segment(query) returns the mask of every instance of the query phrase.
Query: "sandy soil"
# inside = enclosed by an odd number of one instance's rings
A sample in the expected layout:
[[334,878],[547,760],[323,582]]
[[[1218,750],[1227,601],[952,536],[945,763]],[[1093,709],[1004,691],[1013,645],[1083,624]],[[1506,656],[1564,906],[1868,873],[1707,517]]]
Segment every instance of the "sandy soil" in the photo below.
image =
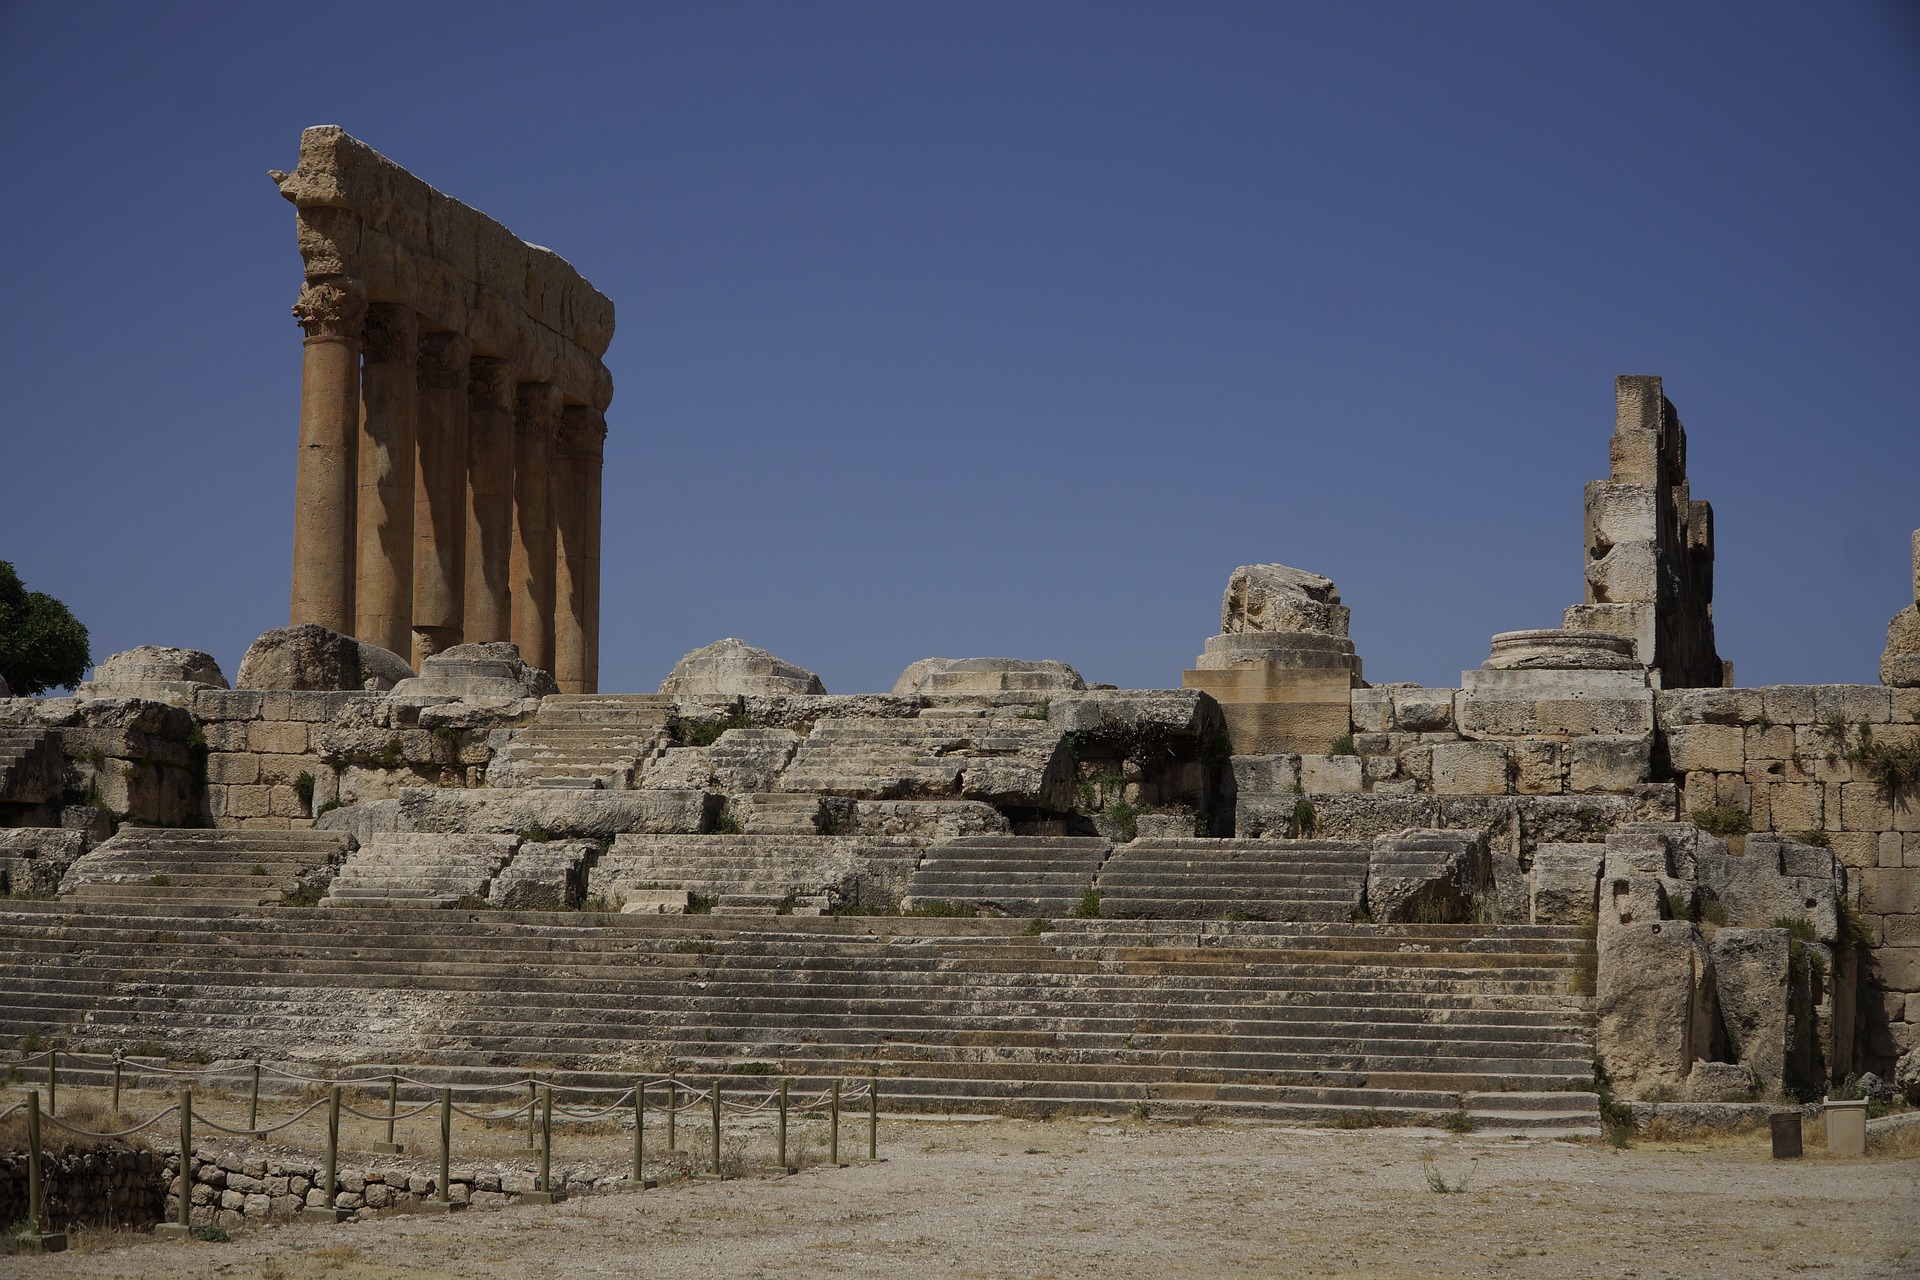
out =
[[76,1251],[42,1258],[0,1258],[0,1276],[282,1278],[329,1280],[548,1274],[744,1280],[759,1276],[950,1277],[1631,1277],[1920,1276],[1920,1157],[1772,1162],[1762,1134],[1702,1143],[1643,1143],[1630,1147],[1391,1129],[1336,1132],[1235,1125],[1179,1126],[1152,1122],[889,1121],[882,1126],[882,1163],[782,1177],[674,1184],[656,1191],[585,1196],[553,1208],[520,1207],[441,1218],[408,1215],[334,1226],[277,1226],[239,1233],[231,1244],[157,1243],[149,1237],[76,1234]]

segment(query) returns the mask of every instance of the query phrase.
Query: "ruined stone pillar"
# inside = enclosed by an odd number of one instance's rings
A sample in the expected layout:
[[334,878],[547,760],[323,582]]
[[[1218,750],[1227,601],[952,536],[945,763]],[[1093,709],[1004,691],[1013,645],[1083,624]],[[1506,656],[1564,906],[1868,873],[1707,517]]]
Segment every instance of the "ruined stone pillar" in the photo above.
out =
[[606,427],[602,414],[589,406],[567,406],[563,411],[555,451],[552,478],[556,573],[554,619],[554,675],[563,693],[595,693],[594,643],[597,566],[597,497]]
[[356,455],[360,393],[361,334],[367,303],[357,282],[343,277],[307,283],[292,312],[304,330],[290,624],[315,623],[346,634],[353,630]]
[[354,634],[360,639],[404,656],[410,652],[414,540],[415,430],[418,328],[414,313],[402,304],[376,303],[369,306],[365,328],[362,409],[359,439],[358,546]]
[[470,344],[463,337],[450,333],[429,333],[420,338],[417,389],[417,476],[415,488],[412,620],[412,662],[417,670],[422,659],[461,642],[464,622],[464,552],[467,533],[467,476]]
[[510,636],[528,665],[553,671],[555,561],[551,521],[551,462],[561,414],[561,390],[551,383],[523,383],[518,386],[514,433],[513,532],[510,566]]
[[508,361],[476,356],[470,361],[467,457],[466,581],[463,636],[467,643],[506,641],[511,635],[510,584],[512,532],[515,381]]

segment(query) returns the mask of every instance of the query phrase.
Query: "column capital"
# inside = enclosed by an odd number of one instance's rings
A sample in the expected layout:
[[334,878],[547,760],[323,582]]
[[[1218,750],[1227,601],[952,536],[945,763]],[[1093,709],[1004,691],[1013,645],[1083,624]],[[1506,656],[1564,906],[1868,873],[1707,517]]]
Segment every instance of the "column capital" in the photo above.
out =
[[562,393],[555,384],[540,382],[522,382],[517,386],[515,421],[515,435],[523,437],[544,437],[551,441],[559,429],[562,405]]
[[448,332],[421,333],[418,340],[418,386],[424,390],[447,391],[463,389],[469,380],[470,344],[462,335]]
[[504,359],[475,355],[469,362],[469,401],[471,411],[510,413],[515,412],[516,386],[511,365]]
[[563,456],[583,456],[597,459],[602,458],[607,429],[604,416],[600,410],[586,405],[570,405],[563,408],[556,443],[557,452]]
[[360,282],[348,276],[307,280],[292,309],[293,318],[306,332],[306,340],[356,341],[360,338],[367,310],[366,295]]
[[363,350],[366,364],[412,364],[416,362],[419,333],[417,317],[411,308],[398,304],[378,302],[368,304],[363,329]]

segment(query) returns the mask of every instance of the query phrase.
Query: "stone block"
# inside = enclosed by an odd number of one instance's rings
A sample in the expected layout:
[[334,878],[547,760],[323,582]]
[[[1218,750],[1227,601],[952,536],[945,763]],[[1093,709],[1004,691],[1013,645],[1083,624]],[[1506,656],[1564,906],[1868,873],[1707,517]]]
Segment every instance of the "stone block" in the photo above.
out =
[[1206,670],[1196,669],[1183,673],[1182,688],[1209,693],[1221,706],[1235,754],[1258,755],[1285,752],[1324,752],[1337,739],[1351,732],[1353,677],[1346,669],[1302,669],[1263,664]]
[[1463,673],[1463,685],[1454,710],[1460,732],[1478,737],[1514,737],[1540,735],[1574,737],[1595,734],[1641,737],[1651,733],[1654,721],[1654,694],[1638,670],[1484,669]]
[[1554,741],[1522,741],[1512,744],[1514,787],[1519,794],[1530,795],[1557,794],[1563,790],[1565,774],[1562,744]]
[[1880,832],[1892,829],[1894,825],[1894,813],[1887,797],[1880,787],[1871,782],[1848,782],[1838,788],[1841,799],[1841,826],[1843,830]]
[[1331,756],[1327,755],[1303,754],[1299,757],[1300,785],[1307,794],[1356,794],[1363,790],[1364,770],[1362,758],[1356,755]]
[[1385,687],[1352,690],[1350,696],[1350,716],[1353,729],[1355,733],[1386,733],[1392,726],[1392,692]]
[[1585,520],[1589,545],[1638,542],[1651,543],[1659,537],[1659,510],[1658,489],[1654,484],[1626,483],[1615,481],[1593,481],[1585,486]]
[[228,783],[248,784],[258,781],[260,770],[260,756],[253,754],[238,754],[222,752],[210,752],[207,762],[207,778],[210,783]]
[[250,818],[267,816],[270,812],[270,797],[272,788],[265,785],[251,784],[247,785],[232,785],[227,788],[222,816],[230,818]]
[[1460,742],[1435,745],[1432,750],[1432,787],[1437,794],[1504,794],[1508,791],[1509,757],[1505,744],[1493,742]]
[[1696,724],[1670,729],[1667,736],[1668,754],[1672,769],[1682,773],[1703,770],[1730,773],[1743,773],[1745,769],[1745,730],[1738,725]]
[[1392,691],[1393,728],[1407,732],[1448,732],[1454,728],[1454,697],[1457,690],[1449,689],[1396,687]]
[[1603,555],[1588,560],[1586,566],[1587,596],[1591,603],[1624,603],[1653,602],[1658,599],[1660,570],[1654,545],[1636,542],[1612,546]]
[[1651,741],[1649,737],[1620,737],[1595,735],[1571,739],[1566,745],[1568,768],[1567,789],[1574,794],[1629,793],[1647,781],[1651,768]]
[[1795,685],[1764,686],[1757,691],[1761,694],[1763,714],[1773,723],[1799,726],[1815,724],[1815,686]]
[[1822,830],[1824,822],[1822,787],[1816,784],[1787,784],[1770,785],[1766,790],[1770,829],[1787,834]]
[[1685,689],[1660,691],[1656,696],[1657,716],[1662,729],[1670,732],[1677,728],[1695,725],[1747,726],[1761,720],[1764,708],[1763,692],[1756,689],[1717,689]]
[[1888,688],[1878,686],[1854,685],[1823,685],[1814,687],[1814,720],[1825,723],[1838,719],[1849,725],[1890,723],[1892,716],[1891,701]]
[[1750,724],[1746,729],[1745,754],[1751,768],[1754,761],[1779,761],[1791,759],[1797,749],[1796,736],[1791,726]]
[[1695,1061],[1709,1057],[1714,1029],[1713,963],[1696,925],[1677,921],[1646,921],[1624,925],[1602,934],[1599,943],[1597,986],[1597,1050],[1619,1089],[1637,1093],[1656,1086],[1679,1088]]
[[1886,945],[1877,949],[1874,955],[1876,976],[1888,988],[1907,992],[1920,991],[1920,947]]
[[287,754],[303,754],[310,748],[307,724],[296,722],[278,722],[258,721],[248,725],[248,742],[250,750],[260,753]]
[[1537,847],[1529,877],[1529,904],[1531,921],[1535,924],[1581,925],[1596,917],[1598,885],[1604,858],[1604,847],[1599,845],[1544,844]]
[[1713,963],[1717,998],[1724,1027],[1739,1048],[1739,1060],[1751,1069],[1760,1088],[1768,1090],[1781,1088],[1791,1051],[1790,978],[1789,935],[1783,928],[1724,928],[1717,930],[1709,945]]
[[1893,722],[1907,724],[1920,723],[1920,687],[1904,687],[1889,689],[1890,708]]
[[263,694],[253,690],[219,690],[202,688],[195,691],[190,708],[196,719],[204,725],[216,722],[241,721],[259,717]]
[[1878,834],[1869,832],[1840,832],[1829,830],[1828,836],[1833,854],[1844,864],[1850,867],[1861,869],[1876,867],[1880,863]]
[[1862,907],[1866,910],[1881,915],[1920,913],[1920,868],[1895,868],[1869,867],[1862,870]]
[[1400,832],[1375,838],[1369,858],[1365,900],[1376,923],[1426,923],[1467,921],[1474,917],[1478,900],[1492,882],[1488,843],[1484,832],[1429,829]]

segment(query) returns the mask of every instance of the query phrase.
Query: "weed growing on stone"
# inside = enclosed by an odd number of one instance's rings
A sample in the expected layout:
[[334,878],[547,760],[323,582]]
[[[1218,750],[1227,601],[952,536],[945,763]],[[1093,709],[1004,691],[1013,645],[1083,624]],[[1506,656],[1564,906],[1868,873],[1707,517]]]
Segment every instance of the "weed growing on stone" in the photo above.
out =
[[1049,718],[1050,710],[1050,698],[1042,698],[1038,703],[1017,713],[1016,718],[1029,720],[1044,721]]
[[1786,930],[1793,939],[1805,942],[1812,942],[1817,940],[1813,924],[1803,916],[1788,916],[1784,915],[1773,919],[1771,927]]
[[696,747],[710,746],[729,730],[749,728],[752,721],[744,711],[737,711],[719,719],[694,722],[681,721],[676,724],[674,731],[675,736],[686,745]]
[[1291,815],[1292,837],[1304,839],[1312,837],[1317,829],[1317,814],[1312,799],[1302,794],[1294,803]]
[[302,808],[311,809],[315,787],[315,777],[309,772],[304,772],[299,773],[292,784]]
[[1331,756],[1355,756],[1359,754],[1353,735],[1349,733],[1341,735],[1333,739],[1329,747],[1327,754]]
[[1464,1134],[1472,1132],[1475,1126],[1473,1120],[1463,1107],[1445,1114],[1442,1118],[1442,1127],[1450,1132],[1458,1134]]
[[1724,837],[1748,834],[1751,830],[1751,818],[1747,811],[1738,805],[1724,804],[1714,804],[1695,809],[1690,816],[1695,825],[1711,834]]
[[1426,1179],[1429,1190],[1438,1194],[1460,1194],[1467,1190],[1478,1161],[1477,1156],[1469,1165],[1468,1171],[1456,1182],[1450,1183],[1436,1165],[1430,1165],[1426,1172]]
[[1080,901],[1071,913],[1073,917],[1084,919],[1096,919],[1101,917],[1101,894],[1099,890],[1091,887],[1084,892]]

